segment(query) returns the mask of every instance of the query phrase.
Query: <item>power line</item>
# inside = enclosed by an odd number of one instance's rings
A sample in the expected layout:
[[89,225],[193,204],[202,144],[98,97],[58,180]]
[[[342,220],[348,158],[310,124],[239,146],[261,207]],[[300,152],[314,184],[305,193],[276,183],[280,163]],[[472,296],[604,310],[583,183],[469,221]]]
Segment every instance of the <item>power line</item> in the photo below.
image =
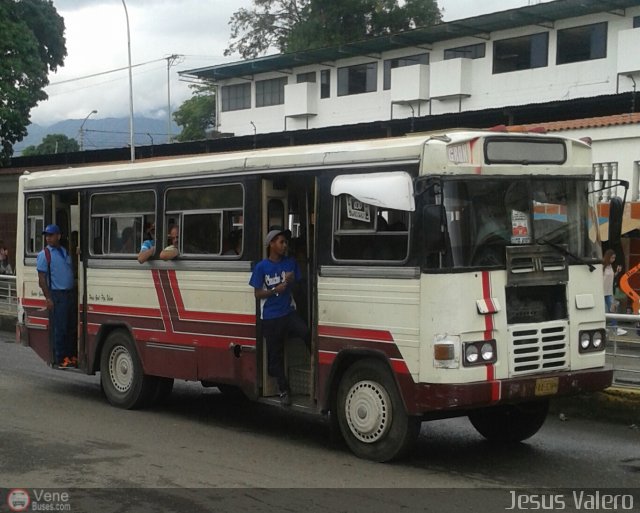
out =
[[[83,80],[99,76],[130,69],[127,65],[126,67],[123,67],[105,71],[96,73],[89,75],[68,79],[56,82],[51,82],[48,86],[53,86]],[[157,62],[163,61],[167,58],[159,58],[161,59],[156,59],[137,64],[131,66],[132,68],[146,65]]]

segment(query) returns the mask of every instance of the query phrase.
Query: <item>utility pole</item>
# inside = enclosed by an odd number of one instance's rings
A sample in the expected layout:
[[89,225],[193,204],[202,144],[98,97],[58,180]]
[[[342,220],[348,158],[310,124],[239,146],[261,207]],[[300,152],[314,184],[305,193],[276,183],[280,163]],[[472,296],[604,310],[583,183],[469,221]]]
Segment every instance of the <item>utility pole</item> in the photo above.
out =
[[171,143],[171,108],[170,85],[170,66],[175,65],[182,56],[183,55],[173,54],[165,58],[167,61],[167,143]]

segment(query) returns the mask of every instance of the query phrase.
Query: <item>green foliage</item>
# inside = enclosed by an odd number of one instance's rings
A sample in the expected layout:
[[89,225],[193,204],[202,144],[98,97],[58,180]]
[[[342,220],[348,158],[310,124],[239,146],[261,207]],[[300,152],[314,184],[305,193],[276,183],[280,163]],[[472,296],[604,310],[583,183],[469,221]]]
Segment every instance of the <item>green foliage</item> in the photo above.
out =
[[441,13],[435,0],[407,0],[400,5],[399,0],[255,0],[253,9],[243,8],[234,13],[230,21],[232,42],[225,51],[225,56],[237,52],[244,58],[254,58],[265,53],[271,46],[283,52],[291,52],[322,47],[333,46],[377,36],[396,33],[418,27],[436,24],[441,21]]
[[23,156],[46,155],[60,153],[76,152],[80,150],[78,142],[74,139],[70,138],[63,134],[50,134],[45,136],[41,143],[37,146],[32,145],[25,148],[22,153]]
[[177,141],[182,142],[205,139],[206,137],[206,131],[216,126],[215,125],[216,99],[214,90],[212,86],[204,85],[193,85],[189,86],[194,90],[193,96],[187,100],[173,113],[173,117],[176,123],[182,127],[182,131],[176,138]]
[[29,123],[30,111],[38,102],[47,99],[44,89],[48,84],[48,73],[62,66],[67,53],[64,35],[64,20],[58,14],[51,0],[0,0],[0,162],[9,158],[13,152],[13,144],[23,139],[27,132],[26,128]]

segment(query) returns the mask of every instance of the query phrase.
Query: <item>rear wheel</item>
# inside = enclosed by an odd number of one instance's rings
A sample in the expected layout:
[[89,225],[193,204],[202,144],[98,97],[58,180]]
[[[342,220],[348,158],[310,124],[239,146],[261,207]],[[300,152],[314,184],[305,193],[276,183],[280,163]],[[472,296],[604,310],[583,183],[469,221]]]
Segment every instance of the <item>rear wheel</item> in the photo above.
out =
[[481,409],[469,414],[469,419],[477,431],[489,441],[510,443],[523,441],[537,433],[544,423],[549,409],[549,400],[523,403],[514,405],[503,405]]
[[343,437],[351,450],[361,458],[382,462],[402,456],[411,446],[418,436],[421,420],[406,414],[400,395],[388,368],[382,362],[372,359],[358,361],[348,369],[342,378],[338,389],[336,411],[338,424]]
[[121,408],[132,409],[143,407],[152,399],[158,385],[155,377],[144,375],[142,365],[130,335],[125,330],[116,330],[109,334],[102,350],[100,367],[102,388],[108,401],[113,405]]

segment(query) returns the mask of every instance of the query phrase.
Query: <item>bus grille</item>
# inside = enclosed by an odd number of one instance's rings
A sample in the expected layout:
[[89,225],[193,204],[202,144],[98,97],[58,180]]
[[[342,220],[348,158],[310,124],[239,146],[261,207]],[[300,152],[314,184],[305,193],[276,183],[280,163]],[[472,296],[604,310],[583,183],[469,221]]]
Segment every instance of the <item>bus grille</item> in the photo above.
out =
[[540,324],[522,325],[511,328],[510,375],[514,376],[544,372],[551,372],[568,367],[567,356],[568,349],[567,332],[567,325],[565,321]]

